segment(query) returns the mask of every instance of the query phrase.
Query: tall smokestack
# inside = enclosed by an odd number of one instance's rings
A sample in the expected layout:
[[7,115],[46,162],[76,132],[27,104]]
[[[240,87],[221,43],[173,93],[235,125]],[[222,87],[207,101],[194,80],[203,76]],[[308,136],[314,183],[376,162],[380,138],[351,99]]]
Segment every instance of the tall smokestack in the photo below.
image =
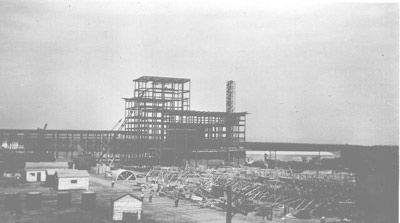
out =
[[229,81],[227,81],[226,88],[226,112],[229,113],[234,113],[235,111],[235,94],[236,96],[235,89],[235,81],[231,80]]

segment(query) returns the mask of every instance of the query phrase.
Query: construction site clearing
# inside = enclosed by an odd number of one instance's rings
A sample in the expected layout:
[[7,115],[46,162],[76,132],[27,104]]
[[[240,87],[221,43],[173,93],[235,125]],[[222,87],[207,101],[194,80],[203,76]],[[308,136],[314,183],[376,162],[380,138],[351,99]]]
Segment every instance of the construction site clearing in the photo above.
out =
[[246,141],[246,117],[249,112],[236,112],[236,85],[234,80],[226,81],[226,112],[191,110],[191,79],[149,76],[143,76],[133,80],[134,86],[132,95],[124,99],[125,115],[109,130],[77,130],[47,129],[47,123],[43,128],[31,129],[0,129],[0,222],[41,223],[63,222],[68,223],[109,223],[118,221],[131,222],[283,222],[289,223],[308,222],[355,222],[359,223],[398,222],[398,146],[371,146],[254,142]]
[[[113,222],[110,217],[111,203],[111,198],[128,193],[138,196],[144,195],[141,222],[225,222],[227,207],[227,189],[231,190],[232,210],[232,222],[321,222],[321,218],[329,222],[351,222],[346,219],[354,219],[354,196],[355,183],[353,174],[344,172],[338,173],[331,171],[306,171],[299,173],[290,170],[276,169],[266,169],[247,167],[225,167],[215,168],[193,167],[155,167],[147,172],[137,172],[128,167],[111,170],[107,167],[103,166],[104,173],[99,166],[91,169],[89,191],[95,193],[95,208],[89,211],[82,209],[82,191],[77,190],[71,191],[71,204],[66,208],[60,210],[57,196],[60,192],[47,187],[40,183],[27,183],[19,182],[12,176],[2,178],[0,187],[9,194],[17,193],[21,196],[20,200],[27,206],[27,195],[32,191],[42,193],[40,208],[36,210],[23,210],[18,217],[4,207],[0,208],[0,222],[21,222],[39,223],[54,222]],[[175,208],[174,203],[178,196],[179,206]],[[1,199],[5,200],[6,193],[1,193]],[[151,203],[148,197],[152,196]],[[7,205],[5,201],[1,205]]]

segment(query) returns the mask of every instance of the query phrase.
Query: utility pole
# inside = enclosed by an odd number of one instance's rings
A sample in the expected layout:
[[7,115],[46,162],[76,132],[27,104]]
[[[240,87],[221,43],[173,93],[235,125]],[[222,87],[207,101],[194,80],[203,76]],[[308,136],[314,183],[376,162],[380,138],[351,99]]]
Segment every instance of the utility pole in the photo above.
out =
[[319,178],[319,170],[321,166],[321,162],[320,164],[321,160],[320,161],[321,157],[320,152],[322,151],[319,150],[318,160],[317,171],[317,178]]
[[[269,153],[270,152],[269,160],[270,162],[269,163],[272,167],[272,152],[270,149]],[[269,168],[270,168],[270,167],[269,166]]]
[[177,130],[175,129],[174,133],[175,131],[175,149],[172,151],[174,151],[173,154],[173,166],[175,167],[176,154],[177,146]]
[[197,167],[197,154],[199,145],[201,144],[199,136],[199,131],[196,131],[195,134],[197,140],[195,140],[196,144],[195,142],[195,167]]
[[188,156],[187,141],[187,136],[188,138],[187,133],[188,130],[186,128],[185,133],[185,168],[189,163]]
[[195,167],[197,167],[197,145],[196,147],[195,160]]
[[226,190],[227,196],[227,202],[226,223],[231,223],[232,221],[232,189],[230,185],[228,185]]

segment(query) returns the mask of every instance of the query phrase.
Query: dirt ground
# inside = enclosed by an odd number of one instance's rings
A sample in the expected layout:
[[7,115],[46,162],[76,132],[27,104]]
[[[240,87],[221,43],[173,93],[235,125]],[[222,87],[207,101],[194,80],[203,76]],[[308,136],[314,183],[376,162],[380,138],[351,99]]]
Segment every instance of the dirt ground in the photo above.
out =
[[[125,182],[117,182],[113,188],[111,188],[111,181],[100,176],[90,175],[90,190],[96,192],[96,209],[93,211],[85,211],[80,208],[81,198],[82,191],[72,191],[72,206],[68,209],[59,211],[56,207],[57,192],[38,183],[21,183],[17,185],[12,183],[9,179],[0,179],[0,222],[5,223],[107,223],[112,222],[109,215],[111,203],[110,199],[117,197],[126,193],[131,193],[136,195],[140,195],[139,187],[132,186]],[[151,204],[148,200],[148,192],[145,190],[145,200],[143,204],[143,208],[144,216],[142,222],[147,222],[151,223],[160,222],[190,223],[191,222],[205,222],[209,223],[226,222],[226,213],[206,208],[201,208],[195,203],[184,200],[179,201],[179,206],[175,209],[173,200],[165,197],[153,197]],[[15,219],[15,214],[4,210],[4,194],[8,192],[18,192],[22,194],[23,201],[25,193],[33,191],[37,191],[42,193],[42,204],[40,210],[26,210],[24,207],[24,202],[22,202],[23,211],[21,219]],[[276,218],[272,221],[262,220],[262,218],[251,213],[247,216],[236,214],[232,217],[232,222],[242,223],[243,222],[274,222],[297,223],[301,222],[310,223],[314,223],[321,222],[317,219],[303,220],[292,218],[281,219]]]

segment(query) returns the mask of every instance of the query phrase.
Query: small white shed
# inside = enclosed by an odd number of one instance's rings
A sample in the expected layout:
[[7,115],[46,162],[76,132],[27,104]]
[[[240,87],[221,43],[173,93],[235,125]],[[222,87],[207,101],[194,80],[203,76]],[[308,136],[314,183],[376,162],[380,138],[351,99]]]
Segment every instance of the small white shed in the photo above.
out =
[[129,193],[112,200],[111,205],[111,212],[112,220],[115,221],[128,221],[141,220],[142,216],[142,201],[137,197]]
[[45,182],[46,180],[46,170],[67,169],[68,169],[68,162],[26,162],[25,165],[25,178],[27,182]]
[[62,170],[56,171],[55,176],[55,182],[54,189],[59,190],[77,190],[81,189],[88,190],[89,188],[89,173],[85,170],[81,170],[70,169],[66,170]]
[[45,181],[46,186],[53,187],[55,187],[56,183],[56,172],[59,171],[64,170],[62,169],[47,169],[45,173],[46,173],[46,183]]

